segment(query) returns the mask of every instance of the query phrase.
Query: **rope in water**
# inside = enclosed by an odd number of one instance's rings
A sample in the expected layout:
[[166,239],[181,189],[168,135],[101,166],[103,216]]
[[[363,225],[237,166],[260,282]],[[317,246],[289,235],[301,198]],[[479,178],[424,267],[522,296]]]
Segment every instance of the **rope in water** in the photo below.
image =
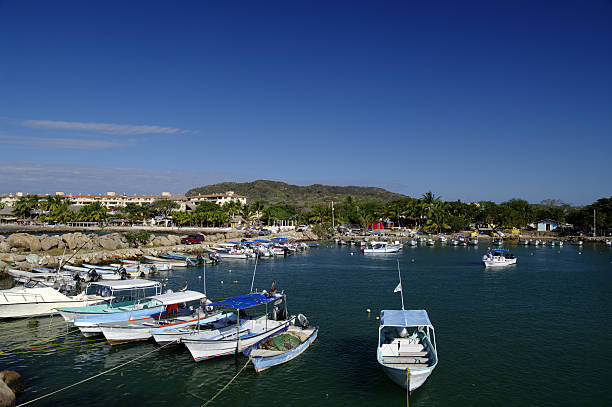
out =
[[113,371],[125,366],[153,353],[158,351],[170,345],[175,343],[175,341],[166,344],[142,355],[119,365],[104,371],[95,375],[52,392],[21,404],[20,404],[15,407],[21,407],[51,396],[60,392],[76,386]]
[[44,344],[52,341],[56,339],[70,334],[79,330],[79,328],[75,328],[66,332],[62,334],[58,335],[38,341],[33,342],[25,345],[9,348],[0,349],[0,354],[5,354],[13,352],[20,349],[25,349],[30,348],[36,345]]
[[231,380],[208,401],[201,406],[204,407],[208,405],[214,401],[222,392],[226,390],[229,386],[242,372],[248,365],[251,361],[251,357],[249,357],[249,358],[245,364]]

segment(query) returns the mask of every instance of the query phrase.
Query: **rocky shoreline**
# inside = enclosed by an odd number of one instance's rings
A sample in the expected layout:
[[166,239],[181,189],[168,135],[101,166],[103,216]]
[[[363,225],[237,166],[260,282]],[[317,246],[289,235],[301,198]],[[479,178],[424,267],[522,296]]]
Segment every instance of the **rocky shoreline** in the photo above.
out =
[[[10,267],[26,270],[30,270],[34,267],[57,267],[61,261],[74,265],[79,265],[84,263],[97,264],[103,264],[117,261],[121,259],[136,259],[145,255],[155,255],[169,251],[176,251],[196,254],[205,252],[207,248],[219,243],[243,239],[243,233],[237,230],[230,231],[205,236],[205,242],[201,244],[187,245],[180,244],[181,236],[173,234],[163,235],[151,235],[149,241],[137,247],[130,247],[124,234],[118,233],[111,233],[103,235],[92,233],[87,234],[79,232],[54,235],[34,235],[26,233],[14,233],[6,237],[0,235],[0,275]],[[286,237],[300,241],[310,241],[319,240],[319,237],[311,232],[297,232],[291,231],[279,233],[279,236]]]

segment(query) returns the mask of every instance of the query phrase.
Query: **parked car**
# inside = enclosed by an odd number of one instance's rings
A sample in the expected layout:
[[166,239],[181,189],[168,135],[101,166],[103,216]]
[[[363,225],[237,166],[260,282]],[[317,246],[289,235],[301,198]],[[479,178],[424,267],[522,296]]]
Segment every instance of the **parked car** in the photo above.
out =
[[306,225],[301,225],[295,230],[298,232],[304,232],[308,230],[308,226]]
[[181,239],[181,244],[199,244],[204,242],[205,241],[205,237],[203,235],[199,234],[192,234]]
[[265,236],[271,234],[271,231],[267,229],[263,229],[263,228],[259,230],[258,235],[261,236]]

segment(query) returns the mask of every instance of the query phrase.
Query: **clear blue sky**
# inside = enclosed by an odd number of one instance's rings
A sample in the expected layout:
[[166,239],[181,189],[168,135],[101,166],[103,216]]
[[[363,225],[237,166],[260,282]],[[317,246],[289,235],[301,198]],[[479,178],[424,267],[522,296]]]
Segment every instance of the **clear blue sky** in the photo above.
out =
[[183,192],[188,188],[220,181],[278,180],[303,185],[312,183],[379,186],[415,197],[429,190],[447,199],[500,201],[519,196],[533,202],[552,197],[580,205],[612,194],[611,157],[612,149],[612,1],[591,1],[275,2],[32,1],[0,0],[0,192],[119,192],[136,193]]

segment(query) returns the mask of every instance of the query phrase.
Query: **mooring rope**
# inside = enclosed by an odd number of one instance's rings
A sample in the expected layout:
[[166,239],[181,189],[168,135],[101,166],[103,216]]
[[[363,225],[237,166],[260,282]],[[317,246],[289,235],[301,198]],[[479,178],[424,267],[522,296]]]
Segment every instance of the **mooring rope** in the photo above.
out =
[[125,366],[153,353],[158,351],[170,345],[175,343],[177,341],[173,341],[159,347],[136,358],[109,369],[90,377],[57,390],[37,398],[18,405],[15,407],[21,407],[51,396],[60,392],[76,386],[113,371]]
[[249,358],[245,364],[231,380],[208,401],[201,406],[204,407],[208,405],[214,401],[222,392],[226,390],[229,386],[242,372],[248,365],[251,361],[251,357],[249,357]]

